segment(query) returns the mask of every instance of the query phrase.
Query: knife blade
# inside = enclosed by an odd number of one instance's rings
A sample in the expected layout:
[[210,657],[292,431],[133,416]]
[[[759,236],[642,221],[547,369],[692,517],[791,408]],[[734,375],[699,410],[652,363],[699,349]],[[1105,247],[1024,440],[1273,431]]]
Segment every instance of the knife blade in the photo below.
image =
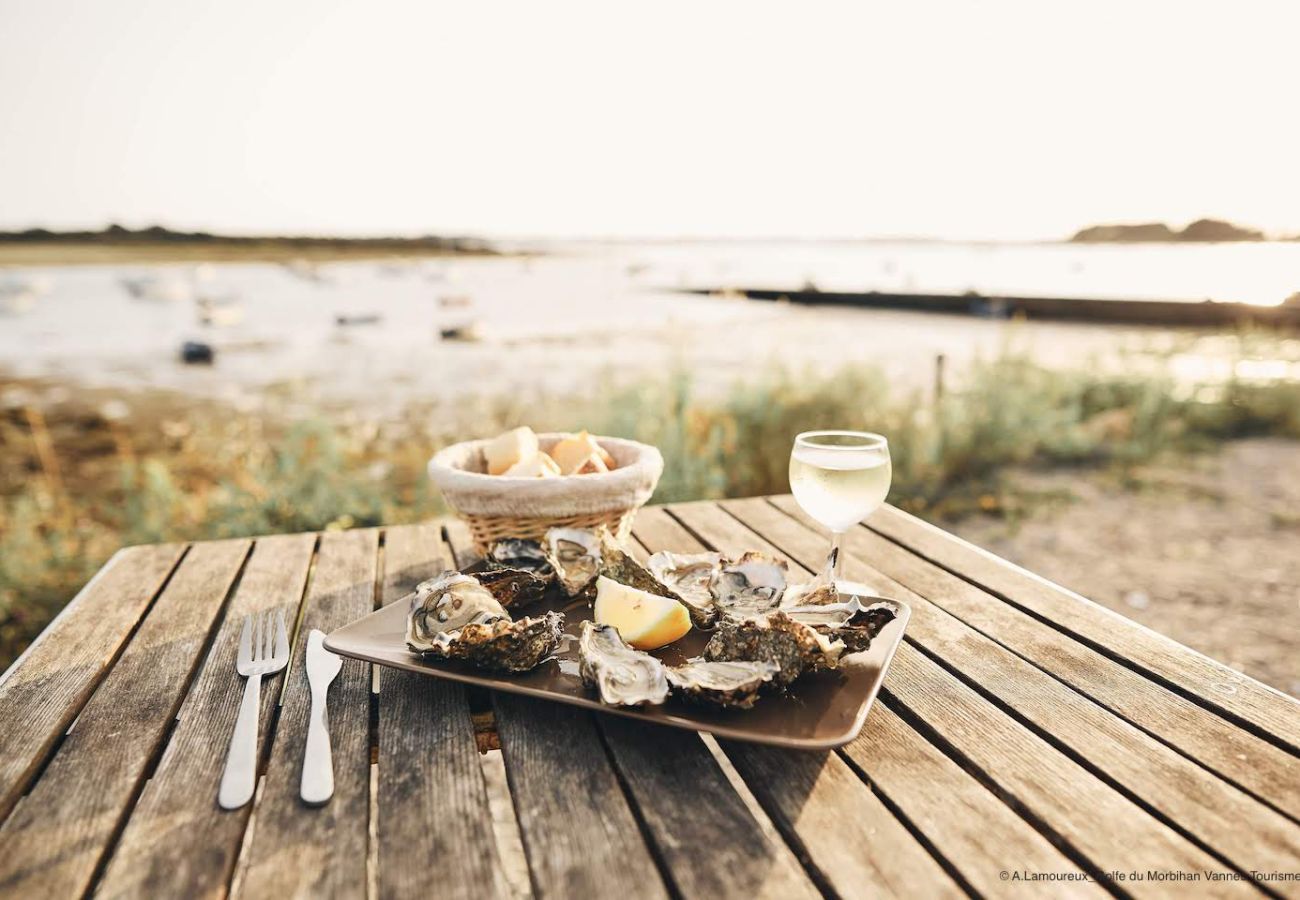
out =
[[325,649],[323,645],[324,633],[318,629],[313,629],[308,636],[305,658],[306,671],[311,693],[311,706],[301,780],[300,794],[304,802],[315,805],[325,804],[335,792],[327,712],[327,694],[329,686],[341,669],[342,659],[337,655]]

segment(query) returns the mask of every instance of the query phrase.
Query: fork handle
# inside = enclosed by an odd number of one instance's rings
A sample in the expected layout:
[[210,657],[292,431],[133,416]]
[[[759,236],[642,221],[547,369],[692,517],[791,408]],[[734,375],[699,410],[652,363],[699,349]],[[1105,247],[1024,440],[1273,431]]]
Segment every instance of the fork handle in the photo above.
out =
[[313,691],[300,789],[302,801],[312,805],[322,805],[330,799],[334,791],[334,783],[331,746],[326,713],[326,690]]
[[261,674],[254,674],[247,678],[239,712],[231,740],[226,766],[220,786],[218,799],[220,807],[230,810],[240,808],[250,801],[254,793],[256,780]]

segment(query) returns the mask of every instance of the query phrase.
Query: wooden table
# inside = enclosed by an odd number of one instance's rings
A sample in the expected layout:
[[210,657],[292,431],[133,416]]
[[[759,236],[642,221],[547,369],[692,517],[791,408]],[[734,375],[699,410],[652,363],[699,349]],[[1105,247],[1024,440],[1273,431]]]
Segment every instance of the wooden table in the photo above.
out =
[[[471,693],[454,684],[346,660],[329,698],[338,792],[326,808],[308,809],[296,798],[308,703],[301,638],[310,628],[333,629],[397,598],[446,564],[471,558],[463,528],[454,519],[406,527],[127,548],[113,557],[0,682],[0,895],[51,898],[97,893],[102,896],[413,897],[794,897],[1120,895],[1300,895],[1300,704],[1278,692],[896,510],[886,508],[846,538],[847,576],[912,604],[912,622],[860,738],[837,753],[800,753],[743,745],[512,696]],[[786,496],[645,509],[633,533],[642,550],[767,549],[788,556],[799,570],[819,565],[826,539]],[[262,783],[253,805],[230,813],[216,807],[217,785],[243,687],[232,666],[244,614],[281,608],[298,623],[291,667],[262,693]],[[1289,873],[1292,880],[1252,880],[1250,873]],[[504,768],[510,792],[489,790]]]

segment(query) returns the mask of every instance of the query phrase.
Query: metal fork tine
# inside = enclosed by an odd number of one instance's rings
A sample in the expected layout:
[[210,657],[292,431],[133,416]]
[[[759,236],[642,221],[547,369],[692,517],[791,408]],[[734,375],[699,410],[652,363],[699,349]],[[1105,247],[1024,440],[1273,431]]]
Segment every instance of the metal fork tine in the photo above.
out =
[[237,661],[237,666],[245,666],[252,662],[252,639],[253,617],[250,613],[244,617],[239,642]]
[[277,661],[287,660],[290,650],[289,642],[287,634],[284,610],[282,609],[278,611],[277,620],[276,641],[274,657]]
[[254,622],[252,638],[252,661],[256,663],[261,661],[262,633],[262,615],[259,613],[254,615]]
[[271,613],[269,610],[264,614],[263,627],[263,637],[264,645],[262,658],[264,662],[272,659],[273,653],[274,632]]

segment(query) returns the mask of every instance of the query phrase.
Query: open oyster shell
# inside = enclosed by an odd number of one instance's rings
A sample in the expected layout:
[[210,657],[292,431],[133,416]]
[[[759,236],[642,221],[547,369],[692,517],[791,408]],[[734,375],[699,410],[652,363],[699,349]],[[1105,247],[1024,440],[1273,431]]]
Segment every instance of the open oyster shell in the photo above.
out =
[[438,635],[455,631],[472,622],[488,622],[509,617],[501,603],[473,577],[450,570],[417,585],[408,617],[407,645],[418,653],[431,650]]
[[567,596],[575,597],[592,587],[601,567],[602,553],[602,543],[600,535],[595,530],[575,528],[553,528],[547,531],[544,542],[548,558],[555,571],[559,584]]
[[516,620],[500,619],[485,623],[469,623],[456,632],[439,634],[427,654],[432,656],[465,662],[481,669],[516,673],[528,671],[537,666],[555,651],[562,633],[563,615],[552,611],[540,616]]
[[811,626],[821,634],[845,642],[845,652],[859,652],[867,649],[874,638],[897,615],[887,603],[879,602],[864,604],[858,596],[850,594],[846,601],[834,585],[822,579],[803,585],[793,585],[788,588],[780,603],[780,611],[796,621]]
[[705,659],[713,661],[739,661],[769,662],[778,668],[772,679],[780,686],[788,686],[804,672],[836,667],[846,645],[779,611],[768,615],[741,621],[723,619],[704,650]]
[[556,649],[564,617],[558,613],[513,621],[501,603],[475,577],[448,570],[436,578],[417,585],[408,615],[406,642],[411,650],[431,657],[464,661],[480,668],[521,673],[533,668]]
[[648,559],[648,569],[651,575],[670,590],[686,605],[695,627],[710,629],[717,620],[718,614],[710,587],[716,577],[721,564],[721,553],[709,552],[690,554],[676,554],[666,551],[659,551]]
[[632,706],[663,703],[670,691],[664,665],[656,658],[647,653],[633,649],[623,641],[616,628],[585,621],[582,625],[579,641],[580,672],[585,683],[597,689],[602,702],[609,705]]
[[503,539],[495,542],[489,547],[485,559],[489,568],[522,570],[532,572],[548,581],[554,577],[554,569],[541,542],[525,539]]
[[776,664],[764,661],[713,661],[693,659],[680,666],[667,668],[666,675],[674,694],[684,700],[713,708],[726,709],[747,709],[752,707],[761,688],[772,680],[780,669]]
[[748,551],[736,560],[723,560],[710,583],[710,590],[714,604],[722,617],[737,620],[747,620],[775,611],[787,589],[788,564],[783,560],[758,551]]
[[486,570],[478,575],[479,580],[506,608],[523,606],[542,599],[548,586],[555,580],[555,572],[539,542],[522,539],[505,539],[492,543],[484,559]]

